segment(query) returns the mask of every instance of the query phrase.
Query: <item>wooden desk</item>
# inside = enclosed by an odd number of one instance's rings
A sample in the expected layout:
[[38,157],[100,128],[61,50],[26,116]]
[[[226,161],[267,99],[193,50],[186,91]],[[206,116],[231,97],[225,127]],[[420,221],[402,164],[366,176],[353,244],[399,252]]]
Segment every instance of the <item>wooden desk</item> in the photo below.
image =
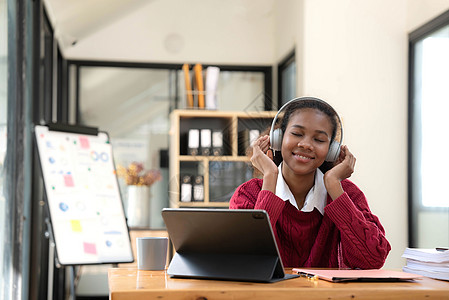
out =
[[[258,283],[225,281],[182,279],[170,278],[165,271],[141,271],[134,269],[111,268],[108,273],[109,281],[109,291],[110,299],[115,300],[130,299],[134,300],[153,299],[193,299],[197,300],[234,299],[255,299],[259,300],[268,299],[381,299],[449,299],[449,282],[426,278],[412,282],[374,283],[359,282],[345,283],[332,283],[322,280],[311,281],[305,278],[296,278],[274,283]],[[287,273],[292,272],[288,268]]]

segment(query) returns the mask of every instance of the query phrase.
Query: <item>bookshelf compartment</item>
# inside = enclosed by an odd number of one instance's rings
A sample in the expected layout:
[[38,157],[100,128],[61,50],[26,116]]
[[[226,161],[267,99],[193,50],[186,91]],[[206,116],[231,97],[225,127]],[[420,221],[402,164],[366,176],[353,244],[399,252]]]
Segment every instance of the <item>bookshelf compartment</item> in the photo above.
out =
[[[228,207],[230,198],[238,186],[253,177],[253,172],[249,157],[239,151],[239,144],[249,145],[249,141],[243,141],[244,137],[239,137],[239,131],[255,129],[261,132],[270,126],[272,119],[276,113],[267,111],[259,112],[244,112],[193,110],[174,110],[170,116],[171,127],[170,131],[169,164],[170,174],[169,191],[171,207],[207,207],[211,208]],[[208,129],[222,132],[223,143],[220,155],[214,155],[212,150],[209,155],[202,154],[200,149],[193,156],[188,143],[188,135],[190,129]],[[200,201],[185,201],[189,198],[182,199],[182,189],[187,187],[182,185],[184,175],[191,175],[191,182],[195,176],[202,176],[204,198]],[[191,199],[193,199],[193,191]]]
[[233,161],[235,162],[227,161],[211,161],[209,164],[209,202],[229,202],[236,188],[243,183],[251,179],[253,174],[253,169],[249,162]]
[[[196,118],[182,118],[180,121],[179,133],[180,135],[180,155],[193,155],[210,156],[214,156],[214,153],[212,149],[209,154],[205,154],[201,153],[203,140],[201,137],[201,130],[207,129],[211,130],[211,135],[215,132],[220,132],[222,135],[222,149],[219,154],[220,156],[225,155],[232,155],[231,135],[232,127],[232,118],[223,118],[201,117]],[[198,154],[193,154],[189,152],[189,132],[193,129],[199,130],[198,150]],[[213,144],[209,147],[213,149]],[[211,137],[211,143],[212,143],[212,135]]]

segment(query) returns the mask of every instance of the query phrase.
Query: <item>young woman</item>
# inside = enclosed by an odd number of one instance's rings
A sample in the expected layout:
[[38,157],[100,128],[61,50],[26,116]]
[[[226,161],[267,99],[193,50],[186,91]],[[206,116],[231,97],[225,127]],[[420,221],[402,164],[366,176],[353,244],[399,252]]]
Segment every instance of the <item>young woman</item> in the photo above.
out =
[[365,196],[357,186],[347,179],[353,173],[356,159],[346,146],[341,146],[337,160],[329,166],[325,161],[331,143],[341,131],[338,115],[330,105],[318,98],[299,98],[291,101],[286,105],[280,127],[283,133],[280,153],[274,153],[277,161],[281,155],[282,161],[278,166],[274,163],[268,135],[261,136],[253,145],[251,161],[254,167],[261,172],[263,179],[254,178],[238,187],[230,201],[230,209],[263,209],[268,213],[284,266],[289,267],[309,267],[374,269],[382,267],[391,248],[385,236],[385,232],[377,217],[371,213]]

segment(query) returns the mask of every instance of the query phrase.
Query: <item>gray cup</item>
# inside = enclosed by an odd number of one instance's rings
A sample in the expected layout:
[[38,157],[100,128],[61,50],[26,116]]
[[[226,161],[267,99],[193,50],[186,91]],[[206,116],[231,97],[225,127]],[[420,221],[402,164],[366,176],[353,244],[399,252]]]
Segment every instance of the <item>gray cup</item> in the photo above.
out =
[[136,238],[137,252],[137,264],[139,270],[164,270],[166,266],[167,259],[168,239],[167,237],[140,237]]

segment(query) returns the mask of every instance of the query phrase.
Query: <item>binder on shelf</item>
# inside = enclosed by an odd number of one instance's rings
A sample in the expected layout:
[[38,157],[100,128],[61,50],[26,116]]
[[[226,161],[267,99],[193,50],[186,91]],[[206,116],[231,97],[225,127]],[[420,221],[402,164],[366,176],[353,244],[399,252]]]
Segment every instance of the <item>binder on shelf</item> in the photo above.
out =
[[257,140],[260,134],[260,131],[257,129],[252,129],[250,130],[249,131],[249,146],[252,147],[254,142]]
[[219,156],[224,154],[223,143],[223,132],[221,131],[215,131],[215,129],[212,133],[212,154],[215,156]]
[[200,64],[196,64],[193,68],[195,76],[195,80],[196,86],[198,93],[198,108],[205,108],[204,89],[203,77],[202,70],[202,65]]
[[184,73],[185,83],[185,87],[187,99],[187,108],[192,108],[194,107],[194,103],[192,89],[191,81],[190,77],[189,68],[188,64],[184,64],[182,67],[183,73]]
[[198,129],[190,129],[188,132],[188,154],[191,155],[197,155],[199,154],[200,140],[200,130]]
[[204,180],[203,176],[199,175],[195,176],[194,175],[193,188],[193,201],[204,201]]
[[209,109],[213,110],[217,109],[217,91],[218,79],[220,70],[218,67],[210,66],[206,68],[206,100],[205,104],[207,109]]
[[201,144],[201,155],[205,155],[207,156],[211,154],[212,140],[212,134],[211,129],[201,129],[201,134],[200,138]]
[[260,134],[260,131],[257,129],[244,129],[238,133],[238,151],[239,155],[246,155],[246,152],[248,148],[252,146],[255,140],[256,141]]
[[192,188],[191,175],[188,175],[186,174],[181,176],[181,190],[180,201],[183,202],[191,202],[192,200]]

